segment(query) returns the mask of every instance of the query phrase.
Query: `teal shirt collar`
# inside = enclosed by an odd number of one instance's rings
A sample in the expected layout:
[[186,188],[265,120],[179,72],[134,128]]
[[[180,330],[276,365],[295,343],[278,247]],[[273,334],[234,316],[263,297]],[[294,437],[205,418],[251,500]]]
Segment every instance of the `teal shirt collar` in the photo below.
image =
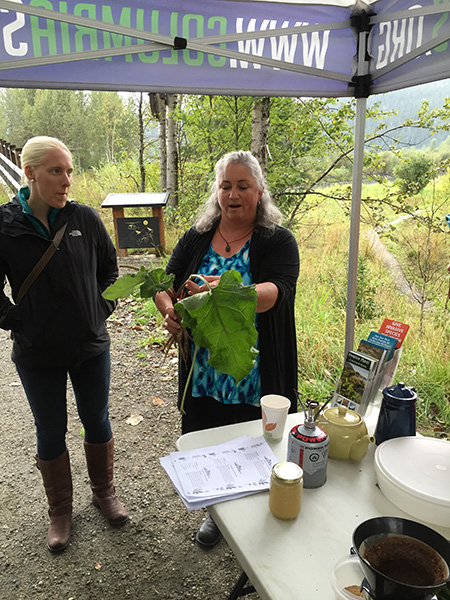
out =
[[[23,213],[29,218],[36,230],[47,238],[50,238],[50,233],[47,229],[41,222],[41,221],[34,216],[32,211],[27,202],[30,196],[30,189],[27,185],[19,189],[18,193],[18,197]],[[60,210],[56,208],[51,208],[49,215],[49,225],[51,226],[54,224],[56,217]]]

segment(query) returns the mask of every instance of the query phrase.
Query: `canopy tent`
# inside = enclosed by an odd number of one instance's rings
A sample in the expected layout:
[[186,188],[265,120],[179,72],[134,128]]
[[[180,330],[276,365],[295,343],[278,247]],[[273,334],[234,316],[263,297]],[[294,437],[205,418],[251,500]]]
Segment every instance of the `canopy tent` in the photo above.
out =
[[0,44],[0,86],[190,93],[295,96],[355,96],[354,78],[357,71],[357,29],[366,38],[370,32],[365,60],[372,56],[368,69],[371,94],[450,77],[449,47],[450,25],[448,2],[436,3],[426,0],[426,6],[415,4],[410,0],[377,0],[368,5],[342,0],[324,0],[315,3],[308,0],[189,0],[134,0],[102,2],[98,0],[88,2],[45,0],[0,0],[1,39]]
[[111,0],[107,3],[99,0],[79,2],[75,0],[0,0],[0,87],[6,87],[138,91],[166,93],[286,96],[357,97],[348,278],[345,353],[353,347],[366,102],[369,95],[434,81],[450,77],[450,2],[431,0],[416,4],[411,0],[375,0],[368,4],[344,0],[189,0]]

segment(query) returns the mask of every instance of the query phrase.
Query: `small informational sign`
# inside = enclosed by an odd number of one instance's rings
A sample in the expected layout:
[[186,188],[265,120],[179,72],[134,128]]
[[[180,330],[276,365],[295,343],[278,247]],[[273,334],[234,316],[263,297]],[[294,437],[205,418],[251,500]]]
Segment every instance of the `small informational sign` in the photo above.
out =
[[141,218],[135,217],[117,218],[117,229],[119,241],[119,247],[124,249],[133,248],[160,248],[159,218],[155,217],[145,217]]
[[380,327],[379,332],[389,336],[393,338],[397,339],[397,349],[400,348],[408,331],[410,326],[406,324],[396,321],[389,319],[385,319]]

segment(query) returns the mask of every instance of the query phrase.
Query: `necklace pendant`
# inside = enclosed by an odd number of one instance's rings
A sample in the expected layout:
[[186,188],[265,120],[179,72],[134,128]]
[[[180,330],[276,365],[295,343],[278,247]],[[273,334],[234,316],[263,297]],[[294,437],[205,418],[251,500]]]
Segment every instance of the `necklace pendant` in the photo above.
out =
[[225,249],[226,252],[230,252],[230,247],[228,243],[227,242]]

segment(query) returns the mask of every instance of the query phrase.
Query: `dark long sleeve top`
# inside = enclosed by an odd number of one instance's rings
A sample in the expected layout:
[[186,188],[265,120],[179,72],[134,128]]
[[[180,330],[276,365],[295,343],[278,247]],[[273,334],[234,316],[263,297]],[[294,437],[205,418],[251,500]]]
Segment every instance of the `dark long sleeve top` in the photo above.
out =
[[[299,256],[297,243],[290,231],[277,225],[273,231],[265,230],[253,232],[250,244],[250,269],[253,283],[272,282],[278,287],[278,296],[275,305],[269,310],[258,315],[261,388],[262,395],[274,393],[286,396],[291,400],[291,412],[297,412],[297,400],[295,392],[297,388],[297,350],[294,311],[296,284],[299,272]],[[174,289],[178,290],[191,274],[196,273],[208,248],[214,234],[214,230],[200,234],[195,228],[191,228],[180,239],[169,261],[166,271],[175,274]],[[180,360],[179,397],[181,398],[187,378],[189,365]]]
[[[23,366],[36,367],[70,366],[99,354],[109,346],[109,337],[104,322],[114,308],[114,303],[104,299],[101,294],[107,286],[116,280],[118,273],[115,249],[98,213],[90,207],[69,201],[59,212],[51,228],[50,239],[65,222],[68,226],[59,247],[19,304],[15,303],[21,285],[51,243],[46,237],[37,231],[15,197],[11,202],[0,205],[0,327],[11,331],[13,342],[12,360]],[[12,299],[5,294],[6,277],[10,285]]]

